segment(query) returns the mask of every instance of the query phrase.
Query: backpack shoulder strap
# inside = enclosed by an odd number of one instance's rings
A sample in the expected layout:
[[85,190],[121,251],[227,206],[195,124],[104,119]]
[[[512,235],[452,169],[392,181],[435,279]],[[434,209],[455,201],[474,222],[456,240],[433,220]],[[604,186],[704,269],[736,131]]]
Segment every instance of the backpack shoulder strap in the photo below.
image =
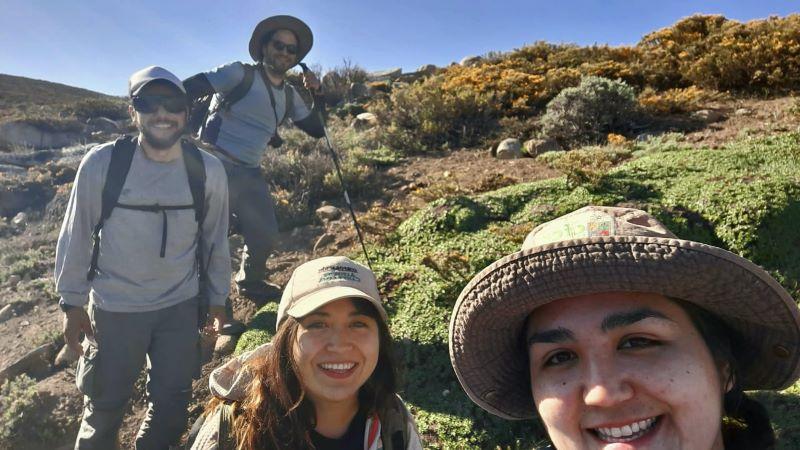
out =
[[233,435],[233,425],[234,419],[233,404],[221,403],[218,408],[220,409],[219,421],[218,450],[235,450],[236,446],[235,439]]
[[410,415],[399,396],[395,396],[392,406],[379,413],[379,417],[381,421],[381,438],[384,450],[405,450],[410,438],[409,433],[409,427],[413,426],[408,422]]
[[199,149],[193,144],[187,141],[182,141],[183,158],[188,177],[189,186],[193,201],[193,205],[195,212],[195,218],[199,226],[201,226],[205,217],[205,195],[206,173],[202,155]]
[[244,74],[243,79],[230,91],[228,95],[224,96],[224,103],[226,108],[230,108],[234,104],[241,100],[249,91],[253,84],[255,69],[255,65],[246,63],[243,64]]
[[122,136],[115,141],[102,193],[102,198],[101,215],[100,224],[109,218],[113,209],[117,204],[131,164],[136,147],[136,142],[134,136]]
[[87,274],[87,280],[92,281],[96,275],[99,252],[99,234],[105,222],[110,216],[114,208],[117,204],[127,177],[136,147],[135,137],[126,135],[119,138],[114,143],[101,197],[101,216],[93,231],[93,245],[91,261]]
[[285,83],[284,91],[286,96],[285,101],[285,108],[283,117],[280,122],[280,125],[284,123],[286,119],[293,110],[294,104],[294,86],[287,81]]

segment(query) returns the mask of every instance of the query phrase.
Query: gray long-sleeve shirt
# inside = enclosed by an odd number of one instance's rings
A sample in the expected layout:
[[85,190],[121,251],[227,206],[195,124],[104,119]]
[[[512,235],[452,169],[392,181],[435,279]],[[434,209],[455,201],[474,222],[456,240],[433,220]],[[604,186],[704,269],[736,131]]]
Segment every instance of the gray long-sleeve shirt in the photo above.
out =
[[[97,276],[90,283],[86,276],[91,260],[93,230],[101,215],[101,198],[113,147],[113,142],[93,148],[82,160],[76,176],[57,245],[55,271],[56,288],[65,303],[83,307],[90,299],[101,309],[114,312],[141,312],[162,309],[196,296],[199,290],[195,255],[197,227],[193,208],[166,211],[168,229],[165,256],[160,258],[163,221],[162,213],[115,208],[101,230]],[[228,239],[228,200],[227,179],[222,163],[210,154],[201,151],[206,172],[205,201],[206,215],[202,231],[208,268],[208,292],[210,305],[224,305],[229,289],[231,268]],[[182,157],[169,162],[159,162],[148,159],[138,145],[118,203],[130,205],[192,205],[192,198]]]

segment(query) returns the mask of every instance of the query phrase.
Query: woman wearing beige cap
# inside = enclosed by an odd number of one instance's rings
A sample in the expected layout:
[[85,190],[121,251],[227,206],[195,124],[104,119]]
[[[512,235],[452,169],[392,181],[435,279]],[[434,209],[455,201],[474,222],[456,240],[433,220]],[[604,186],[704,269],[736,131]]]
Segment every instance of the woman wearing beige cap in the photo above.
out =
[[457,301],[450,325],[450,359],[464,390],[475,403],[493,414],[510,419],[541,418],[556,449],[763,449],[772,447],[776,439],[764,407],[744,394],[743,390],[787,388],[800,377],[800,319],[795,301],[768,273],[747,260],[717,247],[679,239],[648,213],[633,209],[589,206],[539,226],[530,233],[521,250],[490,265],[469,282]]
[[210,387],[216,398],[210,403],[205,421],[191,449],[317,449],[390,450],[421,449],[421,443],[412,417],[396,393],[396,377],[391,354],[392,344],[386,313],[381,303],[374,274],[367,268],[345,257],[324,257],[304,263],[295,270],[284,291],[277,314],[276,333],[272,341],[234,359],[214,371],[210,377]]

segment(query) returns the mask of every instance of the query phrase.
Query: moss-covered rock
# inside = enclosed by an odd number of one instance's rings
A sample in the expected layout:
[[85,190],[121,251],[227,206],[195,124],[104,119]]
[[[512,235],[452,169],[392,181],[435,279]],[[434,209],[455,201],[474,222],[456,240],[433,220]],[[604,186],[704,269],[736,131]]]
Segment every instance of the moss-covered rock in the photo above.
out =
[[[534,421],[508,422],[485,413],[464,395],[450,366],[447,343],[447,328],[455,299],[472,276],[493,261],[518,249],[526,233],[535,226],[588,204],[627,205],[651,211],[680,237],[717,245],[748,258],[770,271],[797,299],[800,294],[800,260],[797,256],[800,232],[800,134],[787,134],[765,139],[740,141],[720,150],[667,147],[649,149],[642,156],[609,171],[593,189],[581,186],[572,187],[562,178],[512,186],[474,197],[458,197],[435,201],[403,223],[384,245],[372,249],[373,264],[387,302],[392,328],[405,370],[403,395],[412,406],[425,440],[431,447],[454,448],[532,447],[542,436],[541,426]],[[761,393],[775,416],[780,439],[790,447],[800,439],[797,417],[783,413],[800,405],[798,384],[783,393]],[[271,335],[257,330],[258,315],[240,350]]]

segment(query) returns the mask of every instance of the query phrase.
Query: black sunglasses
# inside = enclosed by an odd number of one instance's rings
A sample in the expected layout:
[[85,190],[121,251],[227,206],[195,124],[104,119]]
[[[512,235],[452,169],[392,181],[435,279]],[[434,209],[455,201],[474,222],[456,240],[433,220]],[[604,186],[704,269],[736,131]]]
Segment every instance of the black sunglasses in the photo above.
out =
[[296,55],[298,51],[297,45],[290,44],[286,44],[279,40],[271,40],[270,42],[273,48],[279,51],[285,51],[290,54]]
[[132,104],[135,110],[140,113],[149,114],[155,113],[158,109],[159,106],[163,106],[166,111],[173,114],[183,112],[187,109],[187,101],[184,96],[164,95],[139,95],[132,98]]

